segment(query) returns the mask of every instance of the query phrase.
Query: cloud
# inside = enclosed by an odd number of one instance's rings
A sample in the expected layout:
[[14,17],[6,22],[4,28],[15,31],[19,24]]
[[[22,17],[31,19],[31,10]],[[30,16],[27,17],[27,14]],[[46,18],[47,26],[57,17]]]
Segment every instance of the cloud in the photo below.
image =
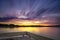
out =
[[[0,18],[1,16],[6,17],[4,16],[11,17],[9,16],[17,17],[18,16],[18,12],[17,14],[18,11],[16,10],[21,10],[21,14],[19,14],[19,15],[23,14],[23,15],[27,14],[25,15],[29,17],[27,18],[36,19],[41,19],[42,15],[46,15],[52,13],[53,14],[54,13],[55,14],[56,13],[60,15],[60,0],[8,0],[10,1],[6,0],[2,0],[4,1],[0,0]],[[26,13],[23,13],[24,12]]]

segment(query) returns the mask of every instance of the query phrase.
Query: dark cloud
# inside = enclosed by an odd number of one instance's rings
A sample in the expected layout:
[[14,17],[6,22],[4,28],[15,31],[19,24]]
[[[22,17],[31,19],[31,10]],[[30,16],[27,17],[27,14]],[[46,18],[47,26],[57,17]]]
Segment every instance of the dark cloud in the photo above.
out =
[[[56,14],[60,15],[60,0],[0,0],[0,17],[10,17],[10,16],[14,17],[27,16],[27,18],[32,19],[41,19],[42,18],[42,14],[43,15],[47,16],[47,14],[52,14],[50,13],[55,14]],[[20,11],[19,13],[17,12]],[[59,17],[59,19],[60,19],[60,18]]]

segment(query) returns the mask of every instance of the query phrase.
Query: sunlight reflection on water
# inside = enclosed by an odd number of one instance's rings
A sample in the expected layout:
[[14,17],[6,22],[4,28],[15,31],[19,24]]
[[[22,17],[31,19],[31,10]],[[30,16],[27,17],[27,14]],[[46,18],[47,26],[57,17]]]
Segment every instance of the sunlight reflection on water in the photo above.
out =
[[2,33],[6,32],[4,33],[9,32],[20,32],[25,31],[37,34],[43,36],[44,36],[55,39],[59,39],[59,35],[60,31],[59,32],[60,28],[58,27],[16,27],[14,28],[0,28],[0,33]]

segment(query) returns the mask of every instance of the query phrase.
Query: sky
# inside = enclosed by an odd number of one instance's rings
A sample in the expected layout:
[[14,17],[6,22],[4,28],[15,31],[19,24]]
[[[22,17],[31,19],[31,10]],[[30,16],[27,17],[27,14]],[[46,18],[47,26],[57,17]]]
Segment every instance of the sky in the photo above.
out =
[[0,0],[0,17],[14,17],[26,19],[28,18],[29,19],[33,19],[42,20],[40,19],[45,20],[60,20],[60,0]]
[[[60,0],[0,0],[0,18],[2,17],[17,17],[17,18],[23,18],[23,19],[27,19],[28,20],[28,19],[33,19],[33,20],[36,19],[36,20],[50,20],[50,23],[51,21],[55,21],[53,23],[55,23],[55,24],[60,24]],[[58,28],[56,32],[54,30],[56,30],[56,28],[51,31],[51,29],[49,29],[51,33],[52,32],[51,36],[52,35],[53,38],[53,35],[56,37],[56,34],[58,34],[57,32],[58,32]],[[40,33],[43,35],[43,34],[46,35],[46,33],[43,32],[47,32],[47,34],[50,34],[47,29],[47,31],[46,30],[42,32],[42,29]],[[8,30],[9,31],[9,30],[11,31],[10,29]],[[52,34],[54,34],[52,35]],[[1,19],[0,19],[1,20]],[[19,21],[18,21],[19,22]],[[5,30],[6,30],[6,29]],[[1,31],[1,30],[0,30]],[[6,31],[5,31],[6,32]],[[41,32],[42,32],[42,33]]]

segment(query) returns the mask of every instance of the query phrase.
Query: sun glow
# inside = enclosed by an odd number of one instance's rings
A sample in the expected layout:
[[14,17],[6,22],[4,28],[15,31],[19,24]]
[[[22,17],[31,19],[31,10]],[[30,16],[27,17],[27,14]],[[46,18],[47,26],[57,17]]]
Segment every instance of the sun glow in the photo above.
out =
[[8,22],[0,22],[2,24],[8,24],[6,23],[10,24],[21,25],[27,25],[25,26],[33,25],[37,25],[44,26],[48,26],[52,24],[48,24],[46,23],[50,21],[46,20],[38,20],[40,21],[36,20],[12,20]]
[[20,25],[39,25],[41,23],[38,21],[24,21],[20,22]]
[[26,22],[22,23],[22,25],[32,25],[34,23],[30,22],[24,21]]
[[43,32],[43,33],[48,31],[48,27],[42,27],[44,28],[40,27],[17,27],[19,28],[14,28],[15,31],[22,32],[29,32],[36,33]]
[[33,32],[39,32],[39,29],[35,27],[21,27],[20,30],[22,31]]
[[32,25],[36,25],[45,26],[49,26],[51,24],[44,24],[49,21],[46,20],[42,21],[32,21],[28,20],[30,21],[25,20],[25,21],[18,22],[19,25],[28,25],[26,26]]

